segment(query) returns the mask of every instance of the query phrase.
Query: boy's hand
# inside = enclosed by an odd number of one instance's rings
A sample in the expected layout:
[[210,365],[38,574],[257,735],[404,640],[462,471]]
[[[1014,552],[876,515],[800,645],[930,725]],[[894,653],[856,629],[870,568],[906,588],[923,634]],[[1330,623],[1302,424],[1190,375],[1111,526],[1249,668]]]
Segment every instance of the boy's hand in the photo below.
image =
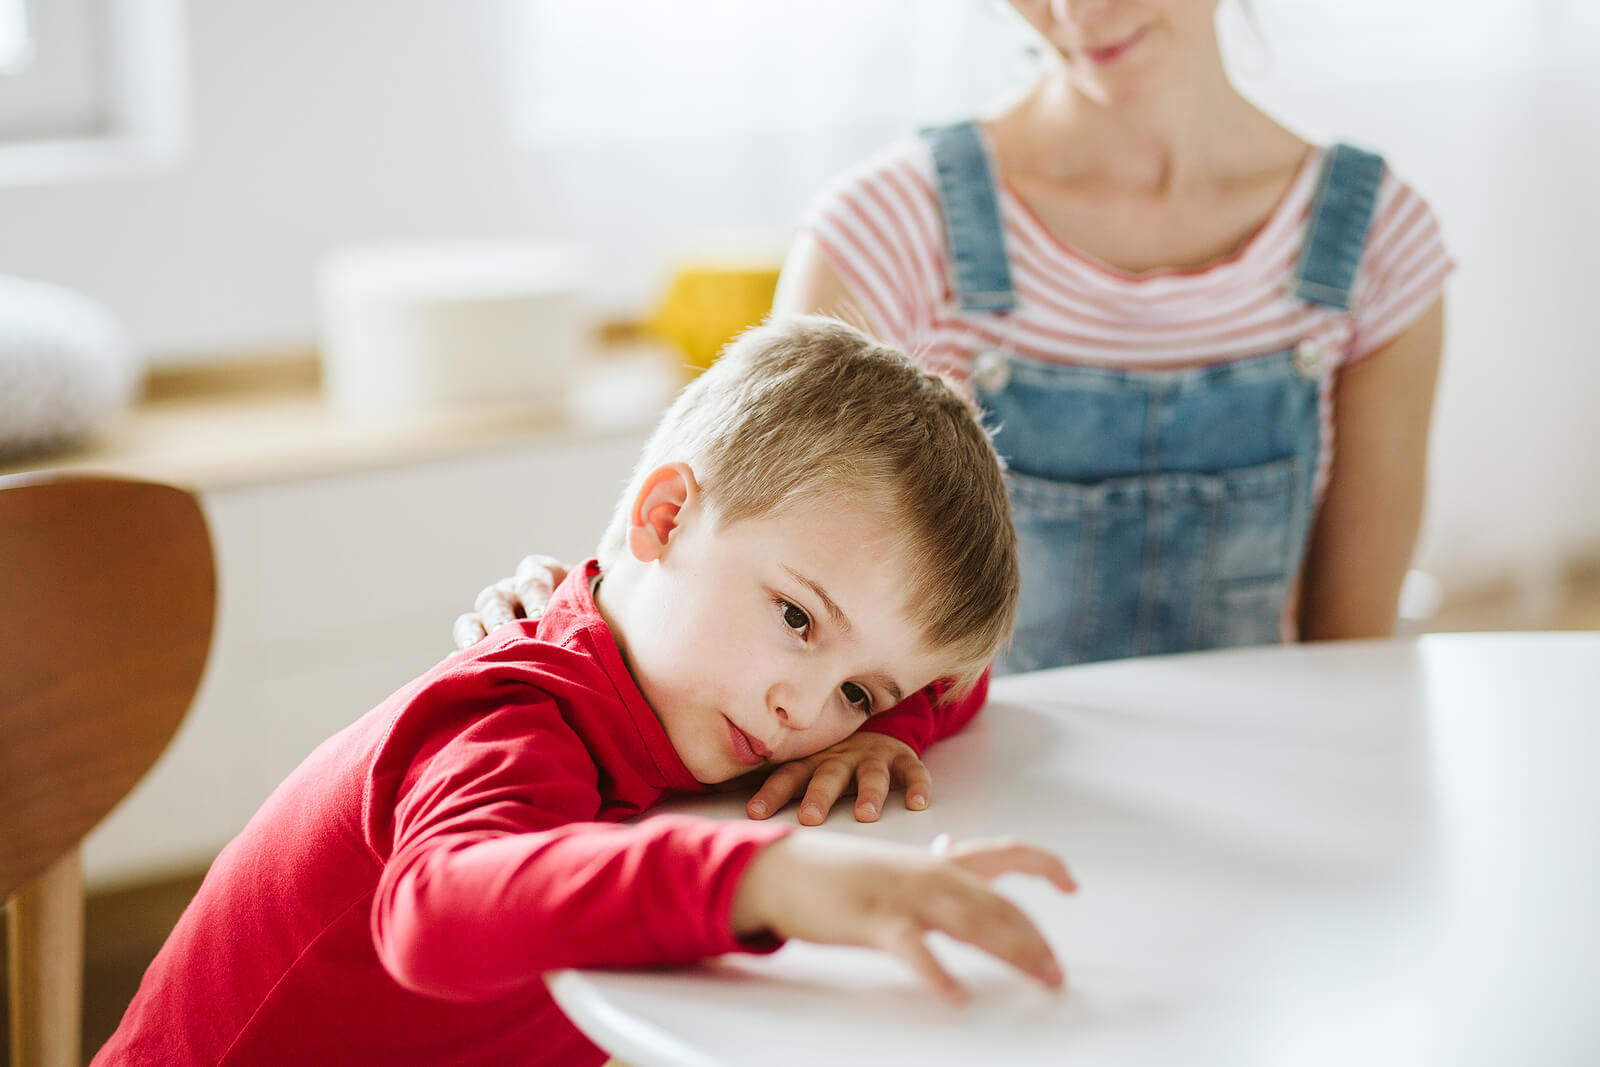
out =
[[822,823],[836,801],[853,786],[856,794],[855,817],[860,822],[876,822],[883,808],[892,784],[905,787],[907,809],[921,810],[927,807],[931,791],[931,775],[914,750],[902,740],[870,732],[858,732],[829,748],[805,758],[782,765],[775,770],[747,804],[747,812],[752,819],[766,819],[803,791],[798,822],[813,826]]
[[1075,891],[1076,884],[1059,858],[1041,849],[1007,840],[975,841],[951,848],[928,850],[825,833],[792,834],[764,848],[747,867],[736,893],[730,917],[735,935],[748,938],[765,932],[814,942],[879,948],[905,960],[937,993],[954,1002],[964,1001],[967,992],[938,962],[924,940],[928,933],[937,930],[991,954],[1051,988],[1060,988],[1065,977],[1045,939],[1020,908],[991,889],[987,881],[1008,871],[1045,877],[1065,893]]
[[452,637],[458,649],[468,648],[501,625],[519,618],[537,619],[541,617],[555,589],[567,575],[568,567],[551,556],[529,555],[518,564],[515,575],[498,581],[482,590],[475,601],[475,611],[460,615],[453,624]]

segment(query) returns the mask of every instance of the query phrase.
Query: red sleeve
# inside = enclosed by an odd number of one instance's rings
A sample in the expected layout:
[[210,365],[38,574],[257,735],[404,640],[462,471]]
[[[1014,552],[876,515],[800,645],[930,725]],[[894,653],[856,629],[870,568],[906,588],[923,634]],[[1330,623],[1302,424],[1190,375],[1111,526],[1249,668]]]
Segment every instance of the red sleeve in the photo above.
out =
[[[395,798],[392,850],[383,868],[373,905],[372,924],[377,955],[390,976],[409,990],[451,1001],[477,1001],[524,988],[552,969],[573,966],[633,966],[679,964],[726,952],[770,948],[770,943],[743,944],[732,935],[729,918],[735,890],[746,866],[762,847],[787,833],[786,827],[665,815],[626,826],[589,822],[597,811],[596,770],[581,743],[552,706],[514,709],[475,721],[413,764]],[[586,815],[570,809],[591,797]]]
[[912,695],[891,709],[869,719],[860,729],[896,738],[906,743],[920,756],[931,743],[950,736],[966,726],[986,701],[991,671],[987,669],[970,691],[959,699],[946,696],[947,683],[937,682]]

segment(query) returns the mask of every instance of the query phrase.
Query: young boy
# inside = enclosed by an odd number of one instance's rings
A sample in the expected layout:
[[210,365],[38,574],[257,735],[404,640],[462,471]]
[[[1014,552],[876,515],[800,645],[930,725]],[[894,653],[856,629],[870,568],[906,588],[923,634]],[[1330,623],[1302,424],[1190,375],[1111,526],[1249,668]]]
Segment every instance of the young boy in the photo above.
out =
[[971,408],[938,379],[844,324],[805,317],[752,329],[679,397],[646,447],[599,552],[560,586],[540,621],[513,624],[431,670],[311,753],[216,860],[96,1064],[599,1064],[606,1057],[563,1018],[540,978],[556,967],[678,965],[723,952],[771,950],[785,937],[878,946],[902,956],[942,993],[960,995],[922,941],[935,928],[982,947],[1054,987],[1062,975],[1038,930],[985,882],[1005,870],[1030,871],[1072,888],[1058,859],[1029,847],[995,842],[941,855],[771,825],[666,816],[624,824],[662,799],[831,746],[870,716],[942,678],[957,692],[977,678],[1011,631],[1018,582],[1014,537],[997,459]]

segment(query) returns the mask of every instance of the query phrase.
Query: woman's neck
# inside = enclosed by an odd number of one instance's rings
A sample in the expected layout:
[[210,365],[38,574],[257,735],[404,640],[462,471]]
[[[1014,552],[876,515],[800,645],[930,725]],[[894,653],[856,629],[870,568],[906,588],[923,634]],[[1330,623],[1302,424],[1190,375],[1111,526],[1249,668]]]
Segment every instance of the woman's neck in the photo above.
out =
[[1234,88],[1219,60],[1199,63],[1185,77],[1120,100],[1097,97],[1079,84],[1065,63],[1053,65],[1032,90],[993,124],[1006,169],[1055,180],[1092,184],[1155,197],[1218,182],[1275,165],[1298,139],[1256,108]]

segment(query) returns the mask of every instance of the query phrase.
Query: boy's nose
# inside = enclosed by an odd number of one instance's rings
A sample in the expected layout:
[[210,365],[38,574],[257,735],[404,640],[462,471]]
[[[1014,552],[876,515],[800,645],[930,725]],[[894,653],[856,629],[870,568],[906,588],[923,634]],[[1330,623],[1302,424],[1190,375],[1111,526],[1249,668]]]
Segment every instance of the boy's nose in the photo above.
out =
[[768,700],[769,706],[781,722],[790,729],[801,730],[806,729],[818,721],[832,690],[817,683],[777,685],[769,693]]

